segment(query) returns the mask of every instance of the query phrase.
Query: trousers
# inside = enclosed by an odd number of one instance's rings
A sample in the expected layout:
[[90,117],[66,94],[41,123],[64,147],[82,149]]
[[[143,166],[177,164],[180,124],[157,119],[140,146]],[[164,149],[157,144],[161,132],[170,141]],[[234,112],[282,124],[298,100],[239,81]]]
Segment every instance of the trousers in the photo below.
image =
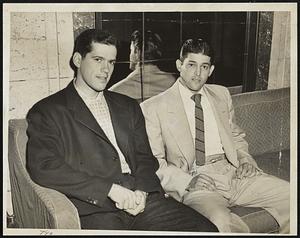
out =
[[186,193],[183,198],[183,203],[191,207],[211,220],[218,228],[220,232],[243,232],[248,233],[250,232],[248,226],[244,223],[240,217],[231,212],[229,208],[232,206],[237,205],[248,207],[261,207],[268,211],[276,220],[280,227],[279,233],[289,233],[290,209],[290,195],[289,182],[280,179],[274,176],[263,173],[253,177],[238,179],[235,176],[236,168],[229,163],[227,159],[224,159],[214,163],[201,166],[197,168],[197,173],[205,174],[211,177],[215,182],[217,191],[199,190]]
[[158,231],[191,231],[214,232],[218,232],[218,230],[214,224],[205,217],[194,210],[170,197],[166,197],[160,193],[149,193],[146,202],[145,210],[141,213],[135,216],[131,215],[124,211],[120,210],[113,212],[104,212],[96,213],[84,216],[80,216],[81,225],[82,229],[120,230],[135,230]]

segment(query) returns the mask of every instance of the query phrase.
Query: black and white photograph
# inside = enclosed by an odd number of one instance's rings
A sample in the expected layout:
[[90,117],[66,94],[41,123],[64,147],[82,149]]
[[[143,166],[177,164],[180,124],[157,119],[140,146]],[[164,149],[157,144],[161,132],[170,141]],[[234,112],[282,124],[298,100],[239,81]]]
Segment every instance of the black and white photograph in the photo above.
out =
[[297,235],[297,7],[297,3],[289,2],[239,3],[152,3],[3,3],[3,235],[107,235],[162,236],[285,235]]

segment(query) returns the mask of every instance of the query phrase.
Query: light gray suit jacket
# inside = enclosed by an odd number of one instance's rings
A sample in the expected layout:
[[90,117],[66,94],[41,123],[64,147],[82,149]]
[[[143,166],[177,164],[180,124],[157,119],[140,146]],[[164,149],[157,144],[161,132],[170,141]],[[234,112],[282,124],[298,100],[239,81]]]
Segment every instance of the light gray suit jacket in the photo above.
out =
[[[192,177],[188,172],[192,167],[195,157],[194,145],[183,103],[180,94],[178,86],[179,80],[173,86],[164,92],[145,101],[141,105],[146,121],[146,128],[153,154],[158,159],[160,166],[157,174],[165,191],[176,199],[181,200]],[[235,119],[231,96],[227,88],[218,85],[206,84],[202,87],[207,96],[213,110],[216,119],[223,148],[228,159],[233,166],[237,167],[244,162],[248,162],[258,167],[255,161],[248,152],[248,143],[244,140],[245,134],[235,123]]]
[[[169,88],[175,83],[176,79],[174,74],[162,71],[155,65],[149,64],[145,64],[143,70],[142,74],[143,84],[143,97],[146,99],[156,95],[164,91]],[[138,100],[142,99],[141,90],[141,75],[140,68],[136,68],[133,72],[129,74],[126,78],[115,84],[109,88],[110,91],[117,92],[128,96]]]

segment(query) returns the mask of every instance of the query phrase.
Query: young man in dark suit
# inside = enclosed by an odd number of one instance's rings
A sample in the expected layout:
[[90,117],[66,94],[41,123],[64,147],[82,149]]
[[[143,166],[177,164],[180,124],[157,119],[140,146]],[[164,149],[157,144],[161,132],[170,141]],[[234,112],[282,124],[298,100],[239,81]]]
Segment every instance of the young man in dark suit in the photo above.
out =
[[28,124],[27,166],[32,179],[39,184],[62,192],[72,201],[78,210],[82,229],[116,229],[186,231],[217,231],[216,227],[204,217],[188,207],[166,196],[155,173],[158,168],[158,163],[151,151],[146,132],[144,118],[137,102],[129,97],[105,90],[107,84],[113,71],[117,53],[116,39],[108,32],[91,29],[80,34],[76,40],[71,62],[75,70],[76,77],[66,88],[40,101],[31,108],[27,116]]

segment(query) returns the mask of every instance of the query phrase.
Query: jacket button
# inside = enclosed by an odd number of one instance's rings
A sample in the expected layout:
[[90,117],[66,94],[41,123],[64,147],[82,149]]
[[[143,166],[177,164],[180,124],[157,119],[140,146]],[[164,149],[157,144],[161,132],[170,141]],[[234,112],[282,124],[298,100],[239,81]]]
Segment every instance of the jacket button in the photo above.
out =
[[96,205],[98,202],[99,201],[95,199],[95,201],[94,199],[92,203]]

